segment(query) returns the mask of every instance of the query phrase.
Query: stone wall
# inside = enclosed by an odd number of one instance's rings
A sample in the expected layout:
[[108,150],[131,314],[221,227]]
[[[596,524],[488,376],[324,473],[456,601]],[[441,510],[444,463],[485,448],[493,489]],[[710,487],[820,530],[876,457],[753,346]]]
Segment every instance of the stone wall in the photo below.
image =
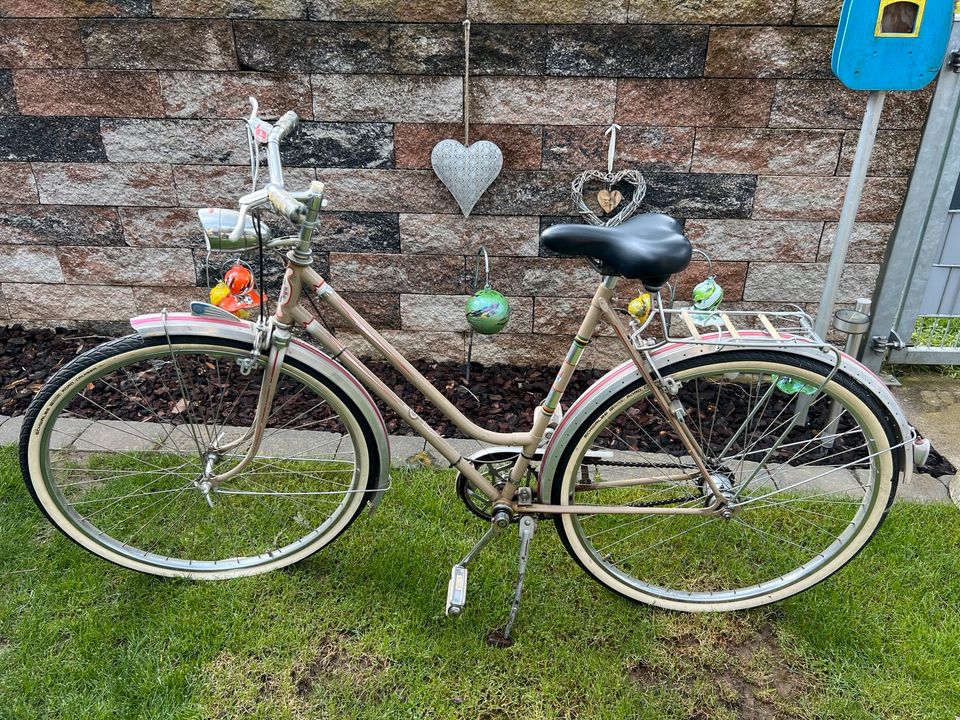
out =
[[[573,215],[568,184],[583,168],[605,169],[605,126],[620,123],[618,166],[641,167],[650,186],[642,208],[680,217],[694,245],[709,253],[732,306],[760,307],[789,300],[810,306],[820,292],[865,98],[842,88],[830,73],[829,60],[839,3],[808,0],[669,1],[658,0],[419,0],[403,3],[360,0],[0,0],[0,155],[4,194],[0,214],[0,321],[114,321],[202,296],[202,238],[193,208],[210,205],[232,207],[249,182],[243,125],[248,94],[257,95],[266,118],[294,108],[305,122],[284,155],[292,188],[318,177],[327,183],[331,202],[319,246],[321,271],[398,346],[413,355],[462,360],[465,340],[462,310],[479,244],[491,251],[495,284],[513,303],[512,320],[501,336],[478,339],[474,355],[483,362],[546,362],[563,352],[598,278],[583,261],[551,257],[537,243],[539,229]],[[889,96],[840,299],[870,293],[911,169],[930,93]],[[495,140],[505,152],[504,170],[466,222],[429,167],[430,149],[442,137],[462,138],[462,18],[472,17],[472,138]],[[603,337],[585,359],[601,365],[612,361],[612,337]],[[705,264],[697,261],[679,281],[681,296],[704,274]]]

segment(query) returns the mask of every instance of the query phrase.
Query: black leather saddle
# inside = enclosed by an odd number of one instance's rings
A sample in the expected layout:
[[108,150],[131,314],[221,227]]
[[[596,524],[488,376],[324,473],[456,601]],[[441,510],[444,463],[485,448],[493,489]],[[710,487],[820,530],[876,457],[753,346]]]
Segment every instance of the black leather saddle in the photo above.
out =
[[637,216],[619,226],[611,227],[576,224],[563,224],[550,227],[541,234],[543,245],[550,250],[565,255],[586,257],[594,260],[598,271],[605,275],[612,275],[641,280],[647,290],[654,292],[662,288],[672,275],[686,268],[691,258],[692,248],[678,221],[666,215],[650,213]]

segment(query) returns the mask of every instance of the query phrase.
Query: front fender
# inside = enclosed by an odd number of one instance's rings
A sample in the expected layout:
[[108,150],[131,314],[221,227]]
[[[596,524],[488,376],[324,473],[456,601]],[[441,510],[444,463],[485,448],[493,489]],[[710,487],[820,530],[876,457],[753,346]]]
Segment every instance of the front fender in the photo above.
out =
[[[613,395],[641,379],[641,374],[632,361],[628,361],[613,369],[588,388],[565,413],[546,446],[538,474],[539,496],[547,502],[551,496],[552,484],[557,474],[562,451],[586,418]],[[881,404],[889,413],[899,433],[899,438],[894,438],[902,453],[900,482],[909,482],[913,466],[911,450],[908,446],[916,433],[884,381],[850,355],[841,352],[841,362],[839,370],[862,384]],[[747,346],[699,344],[677,342],[667,344],[650,352],[654,367],[662,373],[670,365],[698,355],[742,349]],[[791,346],[789,352],[806,356],[832,365],[835,361],[834,355],[811,343],[808,347],[801,344]],[[740,338],[767,340],[769,345],[751,345],[750,348],[777,350],[774,339],[764,332],[741,333]],[[726,341],[732,340],[728,333],[718,333],[711,335],[704,335],[702,339]]]
[[[384,420],[372,398],[356,378],[322,351],[296,338],[292,338],[287,351],[287,356],[314,370],[332,383],[356,404],[371,431],[380,460],[380,468],[373,480],[375,484],[370,498],[373,510],[378,506],[384,492],[389,486],[390,458],[389,441]],[[236,318],[227,318],[220,315],[196,315],[189,313],[158,313],[138,316],[130,320],[133,329],[143,337],[181,336],[186,335],[207,338],[222,338],[253,344],[253,323]]]

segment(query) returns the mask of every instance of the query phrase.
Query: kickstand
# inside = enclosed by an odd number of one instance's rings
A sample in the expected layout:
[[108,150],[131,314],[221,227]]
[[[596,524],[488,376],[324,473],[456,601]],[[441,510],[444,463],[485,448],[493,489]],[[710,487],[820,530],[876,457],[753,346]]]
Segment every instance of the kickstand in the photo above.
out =
[[518,578],[516,587],[507,622],[502,632],[496,628],[489,634],[487,640],[488,644],[499,647],[510,647],[514,642],[510,635],[513,626],[520,606],[523,585],[529,554],[530,544],[536,529],[536,522],[532,516],[525,516],[520,519],[519,528],[520,546],[519,551]]

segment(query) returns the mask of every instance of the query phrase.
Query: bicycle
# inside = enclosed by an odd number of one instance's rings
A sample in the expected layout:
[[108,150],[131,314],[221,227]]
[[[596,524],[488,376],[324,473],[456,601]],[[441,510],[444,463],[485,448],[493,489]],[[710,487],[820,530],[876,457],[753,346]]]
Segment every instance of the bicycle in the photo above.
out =
[[[390,485],[388,432],[370,393],[380,398],[457,471],[457,489],[469,509],[490,524],[484,536],[452,570],[446,606],[448,615],[464,610],[468,566],[490,539],[517,523],[521,540],[517,584],[505,636],[516,617],[530,543],[538,520],[552,519],[566,550],[590,577],[629,599],[679,611],[737,610],[779,601],[823,581],[852,558],[878,529],[894,498],[896,485],[910,478],[916,433],[879,377],[813,333],[811,318],[797,308],[774,312],[712,311],[708,321],[664,298],[669,279],[688,265],[693,251],[675,219],[644,214],[616,228],[561,224],[543,232],[544,245],[562,254],[586,258],[600,274],[598,286],[550,391],[536,409],[530,431],[498,433],[480,428],[451,404],[312,268],[312,240],[325,199],[323,182],[291,194],[284,185],[279,147],[298,124],[292,111],[270,127],[252,111],[254,174],[261,142],[266,141],[269,184],[239,198],[239,210],[200,210],[206,236],[216,247],[284,249],[288,260],[274,314],[247,321],[201,301],[188,312],[148,314],[131,319],[134,333],[89,350],[66,364],[47,381],[28,409],[20,441],[20,463],[29,492],[49,520],[70,539],[103,559],[140,572],[207,580],[252,575],[296,563],[337,539],[368,504],[374,511]],[[493,446],[463,458],[300,302],[304,295],[332,309],[466,435]],[[628,359],[596,382],[561,415],[559,401],[600,321],[612,327]],[[624,317],[611,304],[620,278],[640,283],[653,299],[648,317]],[[297,227],[296,235],[275,238],[258,220],[260,211],[273,211]],[[292,334],[295,326],[319,344],[320,349]]]

